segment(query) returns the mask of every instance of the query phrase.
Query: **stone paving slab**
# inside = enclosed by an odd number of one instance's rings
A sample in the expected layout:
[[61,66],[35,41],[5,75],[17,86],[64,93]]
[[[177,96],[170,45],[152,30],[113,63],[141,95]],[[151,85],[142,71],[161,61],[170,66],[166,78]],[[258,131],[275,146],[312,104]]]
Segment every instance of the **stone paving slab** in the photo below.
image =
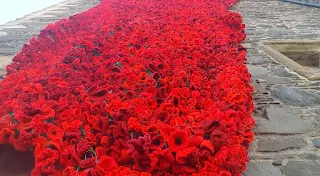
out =
[[256,126],[254,130],[256,134],[279,134],[283,135],[284,134],[299,134],[307,132],[311,127],[311,124],[308,122],[303,120],[299,114],[294,110],[287,108],[266,108],[261,116],[255,117],[256,122]]
[[294,106],[310,106],[320,104],[320,97],[318,94],[314,94],[304,90],[298,89],[300,88],[295,88],[287,86],[279,85],[275,85],[277,86],[274,86],[271,92],[271,93],[274,97],[278,98],[285,104],[291,105]]
[[7,65],[9,65],[12,61],[13,56],[0,56],[0,76],[2,76],[6,74],[6,69],[5,69]]
[[248,166],[248,170],[242,175],[245,176],[283,176],[280,170],[272,165],[272,163],[268,162],[262,162],[260,163],[249,163]]
[[288,161],[284,167],[282,167],[282,171],[285,175],[290,176],[320,176],[320,164],[316,162],[295,161]]
[[301,137],[291,137],[287,138],[276,138],[272,139],[268,138],[269,139],[263,139],[258,141],[257,146],[258,146],[257,151],[262,152],[275,152],[290,149],[297,149],[305,147],[308,145],[307,141]]

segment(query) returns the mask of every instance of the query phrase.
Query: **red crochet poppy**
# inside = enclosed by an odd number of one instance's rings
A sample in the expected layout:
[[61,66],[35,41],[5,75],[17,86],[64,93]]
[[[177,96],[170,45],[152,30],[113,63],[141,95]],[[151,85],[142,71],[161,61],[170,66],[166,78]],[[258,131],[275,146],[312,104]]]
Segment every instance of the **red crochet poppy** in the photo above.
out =
[[155,150],[159,148],[163,148],[166,144],[163,136],[162,135],[158,135],[156,136],[151,139],[150,148],[151,150]]
[[169,137],[168,142],[168,146],[172,152],[175,152],[182,149],[186,148],[188,145],[188,136],[186,132],[181,130],[177,130],[177,131],[172,132]]
[[174,157],[168,148],[163,150],[159,148],[158,147],[155,151],[150,154],[151,164],[150,162],[151,167],[150,171],[159,170],[165,170],[170,167],[173,162],[174,164]]

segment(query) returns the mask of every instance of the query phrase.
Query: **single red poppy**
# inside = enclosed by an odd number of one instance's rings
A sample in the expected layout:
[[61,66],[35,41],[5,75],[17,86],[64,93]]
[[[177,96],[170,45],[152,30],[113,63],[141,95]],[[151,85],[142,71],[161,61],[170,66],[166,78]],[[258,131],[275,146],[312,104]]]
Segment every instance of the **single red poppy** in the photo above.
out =
[[157,101],[152,99],[153,100],[147,100],[146,103],[149,108],[153,109],[157,107]]
[[179,150],[180,150],[187,147],[188,145],[189,138],[186,132],[181,130],[177,130],[177,131],[172,132],[169,137],[168,145],[171,151],[176,152]]
[[163,136],[162,135],[158,135],[156,136],[151,139],[150,148],[152,150],[156,150],[158,148],[163,148],[165,145],[166,144]]
[[137,82],[146,82],[148,79],[148,74],[144,72],[141,72],[137,78],[136,77]]

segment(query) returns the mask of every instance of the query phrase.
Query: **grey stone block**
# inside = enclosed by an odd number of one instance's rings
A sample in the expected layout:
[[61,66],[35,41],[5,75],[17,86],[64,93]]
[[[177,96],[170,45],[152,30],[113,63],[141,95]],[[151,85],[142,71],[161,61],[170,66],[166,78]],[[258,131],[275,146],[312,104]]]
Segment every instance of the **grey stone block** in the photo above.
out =
[[272,139],[265,139],[259,140],[257,144],[258,146],[257,151],[264,152],[274,152],[288,149],[295,148],[301,148],[307,146],[307,140],[306,142],[303,138],[299,138],[291,137],[293,138],[288,138],[278,137],[280,138]]
[[8,35],[7,32],[1,31],[0,32],[0,36],[4,36]]
[[269,73],[272,73],[266,68],[259,66],[247,65],[250,74],[252,75],[253,79],[260,79],[272,84],[283,84],[293,82],[290,79],[286,78],[273,76]]
[[259,163],[248,163],[246,172],[242,174],[245,176],[283,176],[281,172],[277,167],[273,166],[271,162],[263,162]]
[[320,164],[315,162],[307,161],[288,161],[286,165],[281,169],[283,173],[287,176],[320,176]]
[[288,108],[267,108],[264,114],[262,115],[266,117],[255,117],[256,121],[256,126],[254,130],[256,133],[273,134],[298,134],[306,132],[310,129],[311,125],[309,122],[306,122],[301,119],[300,115]]
[[273,75],[274,74],[278,76],[285,77],[287,77],[294,75],[290,73],[283,67],[279,66],[278,66],[274,66],[270,68],[270,69]]
[[276,166],[280,166],[284,163],[283,162],[282,160],[275,160],[277,161],[273,161],[272,164],[272,165]]
[[267,58],[265,58],[261,56],[253,55],[255,56],[248,55],[248,63],[252,64],[253,65],[259,65],[269,63],[273,62],[269,59]]
[[299,154],[298,156],[303,159],[310,160],[314,160],[314,161],[318,160],[319,161],[320,160],[320,156],[317,156],[320,155],[320,153],[317,155],[312,153],[302,153],[304,154]]
[[0,54],[3,55],[13,55],[17,53],[20,49],[18,48],[11,48],[7,47],[9,48],[0,48]]
[[315,147],[320,148],[320,138],[316,139],[313,139],[312,142]]
[[282,85],[277,85],[271,90],[271,94],[275,97],[279,98],[282,102],[289,105],[298,106],[308,106],[316,104],[320,104],[320,96],[315,94],[310,93],[306,91],[296,88],[294,88]]

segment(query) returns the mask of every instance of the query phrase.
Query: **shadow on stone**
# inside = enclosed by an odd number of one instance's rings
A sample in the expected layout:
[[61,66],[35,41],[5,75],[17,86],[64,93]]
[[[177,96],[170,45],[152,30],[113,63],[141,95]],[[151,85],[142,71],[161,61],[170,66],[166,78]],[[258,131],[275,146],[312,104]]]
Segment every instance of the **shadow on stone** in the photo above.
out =
[[0,175],[7,176],[25,176],[30,175],[31,172],[34,167],[34,159],[33,152],[24,152],[15,150],[11,145],[7,145],[4,144],[0,145]]

